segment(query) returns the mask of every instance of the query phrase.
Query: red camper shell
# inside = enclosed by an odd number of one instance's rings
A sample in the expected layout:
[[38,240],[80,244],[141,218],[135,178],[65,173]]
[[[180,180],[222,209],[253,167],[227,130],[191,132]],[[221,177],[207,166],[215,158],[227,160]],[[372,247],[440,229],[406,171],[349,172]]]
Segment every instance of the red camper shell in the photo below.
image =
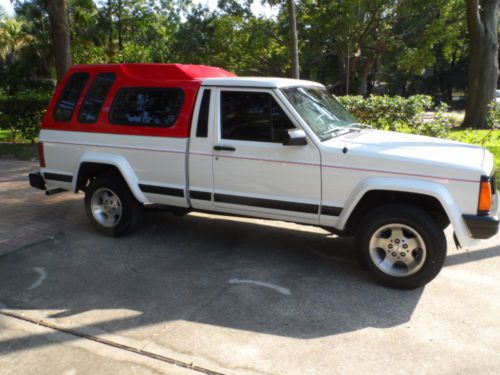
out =
[[[234,74],[220,68],[198,65],[168,64],[103,64],[101,65],[78,65],[71,68],[58,87],[43,119],[42,129],[70,131],[185,138],[189,136],[192,114],[198,90],[205,78],[235,77]],[[125,95],[122,99],[139,107],[151,104],[156,110],[138,111],[136,117],[120,118],[120,107],[113,108],[116,98]],[[159,113],[164,95],[176,95],[177,108],[169,110],[174,114]],[[147,121],[140,121],[145,118],[147,112]]]

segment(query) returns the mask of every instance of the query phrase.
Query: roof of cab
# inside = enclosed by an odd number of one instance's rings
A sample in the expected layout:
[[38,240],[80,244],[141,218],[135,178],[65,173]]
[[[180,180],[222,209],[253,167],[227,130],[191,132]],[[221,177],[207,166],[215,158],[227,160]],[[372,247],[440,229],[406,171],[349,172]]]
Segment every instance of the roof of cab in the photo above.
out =
[[219,78],[207,78],[203,80],[202,86],[215,86],[255,88],[280,88],[294,86],[311,86],[324,87],[320,83],[309,81],[285,78],[267,77],[223,77]]
[[77,65],[71,68],[72,71],[90,71],[99,72],[108,71],[116,72],[120,71],[125,75],[131,78],[161,80],[167,79],[184,81],[195,80],[201,80],[208,78],[237,77],[236,75],[223,69],[215,67],[200,65],[172,64],[155,63],[123,63],[119,64],[106,64],[84,65]]
[[203,86],[245,87],[266,88],[277,88],[293,86],[323,86],[317,82],[284,78],[266,77],[238,77],[234,74],[221,68],[201,65],[176,64],[154,63],[122,63],[120,64],[109,64],[77,65],[72,67],[71,71],[76,72],[80,71],[97,73],[106,72],[120,72],[131,79],[159,81],[163,80],[176,81],[201,81]]

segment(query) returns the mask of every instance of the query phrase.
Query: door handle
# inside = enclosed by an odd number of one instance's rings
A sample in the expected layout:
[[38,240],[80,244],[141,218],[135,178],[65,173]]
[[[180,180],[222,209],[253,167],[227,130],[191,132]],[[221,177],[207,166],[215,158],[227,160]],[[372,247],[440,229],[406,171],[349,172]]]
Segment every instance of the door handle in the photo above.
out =
[[231,146],[216,145],[212,148],[216,151],[235,151],[235,148]]

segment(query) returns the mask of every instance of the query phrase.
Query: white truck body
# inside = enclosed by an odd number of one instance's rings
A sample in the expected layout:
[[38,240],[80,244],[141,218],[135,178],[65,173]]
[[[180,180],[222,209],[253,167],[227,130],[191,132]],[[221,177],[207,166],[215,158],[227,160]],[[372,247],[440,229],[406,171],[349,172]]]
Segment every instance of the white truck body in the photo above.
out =
[[[81,163],[90,161],[115,165],[119,168],[136,198],[144,204],[154,203],[234,214],[252,216],[332,227],[341,231],[357,203],[366,192],[372,190],[391,190],[418,193],[432,196],[438,199],[446,211],[461,245],[467,247],[477,245],[478,241],[472,238],[462,218],[464,214],[476,215],[477,197],[471,199],[471,195],[477,195],[481,175],[491,176],[494,171],[494,160],[492,154],[482,147],[428,137],[369,129],[365,129],[322,142],[309,128],[279,90],[279,87],[319,85],[308,81],[265,78],[223,78],[204,80],[194,111],[190,138],[186,139],[45,130],[39,134],[44,146],[47,167],[40,172],[77,176]],[[221,139],[219,122],[220,94],[222,90],[226,91],[265,92],[271,94],[296,126],[304,130],[308,138],[307,146],[289,147],[275,143],[229,140]],[[266,207],[213,200],[189,199],[189,191],[207,192],[213,195],[225,195],[307,205],[317,207],[323,206],[339,208],[340,215],[322,214],[320,209],[309,213],[306,205],[301,211]],[[208,138],[195,137],[198,112],[203,90],[212,89]],[[139,188],[139,184],[183,190],[183,196],[143,193]],[[48,188],[76,189],[76,178],[69,182],[47,180]],[[213,147],[221,144],[234,147],[235,151],[215,151]],[[342,152],[346,146],[348,153]]]
[[[246,78],[226,77],[202,79],[192,111],[189,137],[167,137],[45,129],[40,132],[40,141],[43,145],[45,164],[40,171],[47,189],[85,190],[79,179],[83,164],[90,163],[114,166],[118,170],[137,201],[144,205],[158,204],[190,210],[199,210],[296,222],[324,227],[341,234],[346,231],[350,219],[361,201],[371,192],[390,192],[429,197],[438,202],[452,226],[459,244],[464,247],[475,246],[482,236],[474,234],[465,217],[478,218],[478,204],[482,178],[493,178],[495,170],[493,155],[484,148],[441,139],[376,130],[364,127],[322,139],[285,95],[283,88],[324,88],[316,82],[273,78]],[[302,130],[305,137],[304,144],[299,145],[224,138],[221,129],[222,92],[267,93],[296,128]],[[196,136],[202,102],[205,91],[210,91],[206,136]],[[498,195],[492,186],[492,207],[487,216],[490,236],[498,230]]]

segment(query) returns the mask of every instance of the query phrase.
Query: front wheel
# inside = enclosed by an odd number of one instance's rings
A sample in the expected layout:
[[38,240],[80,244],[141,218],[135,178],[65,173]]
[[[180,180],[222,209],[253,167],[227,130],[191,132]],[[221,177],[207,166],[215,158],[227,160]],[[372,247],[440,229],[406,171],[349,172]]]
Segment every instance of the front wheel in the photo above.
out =
[[382,283],[392,287],[404,289],[411,289],[425,285],[437,276],[443,266],[447,251],[446,237],[439,224],[423,210],[412,206],[400,204],[391,204],[374,210],[363,219],[357,234],[357,240],[363,262],[367,267]]
[[124,181],[116,177],[99,177],[91,181],[85,192],[85,206],[87,215],[98,231],[105,235],[115,237],[123,236],[134,231],[141,220],[143,211],[143,207],[135,198]]

